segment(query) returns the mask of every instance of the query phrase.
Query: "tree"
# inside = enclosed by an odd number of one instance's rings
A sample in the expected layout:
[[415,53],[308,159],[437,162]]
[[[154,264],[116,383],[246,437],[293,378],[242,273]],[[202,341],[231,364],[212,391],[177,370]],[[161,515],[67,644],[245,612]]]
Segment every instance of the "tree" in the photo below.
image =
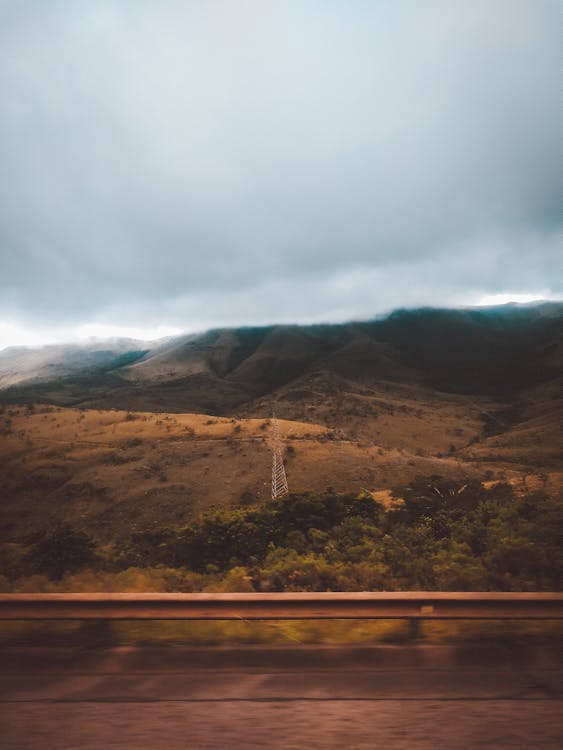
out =
[[93,541],[87,534],[75,530],[68,525],[62,525],[49,534],[42,537],[31,549],[26,556],[26,561],[35,573],[43,574],[54,580],[59,580],[67,573],[75,572],[96,560],[94,550],[95,546]]

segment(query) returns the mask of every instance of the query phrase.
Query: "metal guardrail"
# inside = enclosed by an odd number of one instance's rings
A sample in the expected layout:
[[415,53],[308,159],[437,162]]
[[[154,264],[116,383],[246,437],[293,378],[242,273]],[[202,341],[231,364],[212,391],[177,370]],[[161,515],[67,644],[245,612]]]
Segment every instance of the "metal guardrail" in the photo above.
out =
[[43,594],[0,594],[0,620],[247,620],[332,619],[408,619],[412,621],[438,619],[467,619],[528,620],[563,619],[563,593],[431,592],[410,592],[253,593],[196,593],[141,594],[121,593]]

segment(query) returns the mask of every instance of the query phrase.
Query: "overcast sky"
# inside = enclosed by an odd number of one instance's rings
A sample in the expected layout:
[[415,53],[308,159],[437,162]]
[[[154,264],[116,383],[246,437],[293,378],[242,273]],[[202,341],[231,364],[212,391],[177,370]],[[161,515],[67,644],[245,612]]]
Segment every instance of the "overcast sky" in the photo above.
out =
[[560,6],[558,0],[132,0],[0,0],[0,343],[31,343],[88,334],[130,333],[149,336],[226,324],[363,319],[394,308],[427,304],[449,306],[507,299],[562,298]]

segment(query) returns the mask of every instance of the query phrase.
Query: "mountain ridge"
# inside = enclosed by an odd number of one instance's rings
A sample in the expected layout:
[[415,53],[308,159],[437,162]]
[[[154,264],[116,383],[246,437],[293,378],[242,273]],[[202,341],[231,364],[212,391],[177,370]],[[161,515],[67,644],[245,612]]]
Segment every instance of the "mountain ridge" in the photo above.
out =
[[[267,394],[272,394],[289,383],[316,371],[332,372],[359,381],[388,380],[399,383],[418,383],[446,391],[501,396],[560,376],[563,363],[563,304],[548,303],[532,307],[508,306],[480,309],[445,310],[437,308],[395,311],[383,319],[338,324],[288,325],[213,329],[201,334],[187,334],[143,347],[120,342],[112,349],[89,349],[75,345],[50,349],[55,354],[60,351],[59,361],[43,362],[38,370],[17,381],[12,368],[12,381],[6,375],[8,355],[0,351],[0,400],[49,401],[63,405],[98,403],[105,397],[110,407],[158,409],[157,389],[162,395],[162,410],[231,410]],[[35,350],[28,350],[27,359],[33,361]]]

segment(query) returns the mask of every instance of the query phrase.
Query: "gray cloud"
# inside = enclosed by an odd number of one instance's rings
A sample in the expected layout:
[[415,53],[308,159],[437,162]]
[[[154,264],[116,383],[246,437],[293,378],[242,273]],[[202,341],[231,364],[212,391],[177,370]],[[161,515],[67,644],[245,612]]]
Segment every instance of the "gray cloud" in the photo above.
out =
[[398,0],[362,1],[218,0],[207,2],[108,0],[8,0],[0,3],[0,315],[35,327],[95,321],[191,327],[215,323],[365,317],[385,309],[413,304],[453,304],[496,291],[563,291],[560,262],[560,95],[559,8],[557,0]]

